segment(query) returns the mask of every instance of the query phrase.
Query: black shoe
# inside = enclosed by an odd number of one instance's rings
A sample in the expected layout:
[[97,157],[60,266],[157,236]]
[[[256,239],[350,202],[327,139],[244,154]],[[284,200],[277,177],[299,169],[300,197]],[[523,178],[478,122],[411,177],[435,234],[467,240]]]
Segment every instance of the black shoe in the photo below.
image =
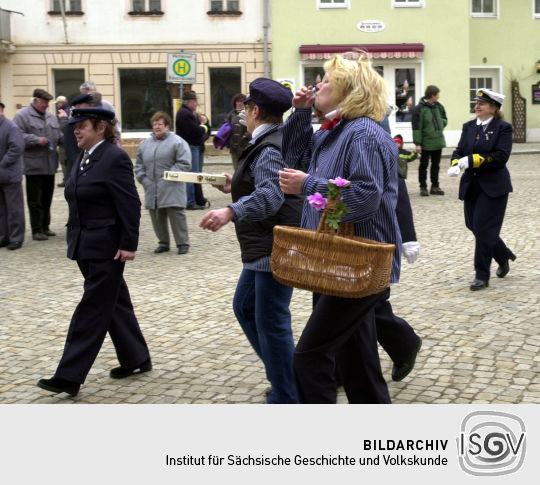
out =
[[7,240],[3,240],[5,241],[0,241],[0,248],[8,246],[9,244]]
[[190,204],[186,206],[187,211],[188,210],[201,210],[205,209],[205,206],[196,204]]
[[40,379],[37,384],[37,386],[48,391],[56,393],[60,393],[64,392],[72,396],[74,396],[78,394],[80,388],[80,384],[53,377],[54,378],[48,379]]
[[56,236],[56,233],[48,229],[48,230],[45,231],[45,235],[49,237],[53,237]]
[[189,245],[185,244],[178,246],[178,254],[184,254],[188,253],[189,249]]
[[154,251],[154,253],[158,254],[169,251],[171,249],[168,247],[159,245]]
[[58,184],[57,185],[58,188],[62,188],[65,187],[65,182],[62,182]]
[[429,196],[429,192],[428,192],[427,188],[420,188],[420,195],[423,196]]
[[[132,375],[136,373],[138,374],[150,371],[152,370],[152,364],[150,358],[141,364],[135,367],[129,368],[121,367],[113,368],[110,372],[110,377],[117,379],[125,378]],[[134,372],[138,370],[140,372]]]
[[414,350],[412,354],[404,362],[398,363],[394,363],[391,376],[393,381],[397,382],[402,380],[413,370],[418,352],[419,352],[422,346],[422,339],[420,338],[417,346]]
[[480,280],[475,278],[471,285],[470,286],[470,290],[473,291],[477,291],[482,290],[488,287],[489,285],[488,281]]
[[21,248],[22,246],[22,242],[11,242],[7,245],[7,249],[10,250],[16,250]]
[[502,264],[501,263],[496,271],[496,273],[497,277],[502,278],[504,278],[508,273],[510,269],[509,264],[509,260],[515,261],[516,257],[511,251],[510,254],[507,260]]
[[430,190],[430,194],[435,195],[444,195],[444,191],[437,186],[432,186]]

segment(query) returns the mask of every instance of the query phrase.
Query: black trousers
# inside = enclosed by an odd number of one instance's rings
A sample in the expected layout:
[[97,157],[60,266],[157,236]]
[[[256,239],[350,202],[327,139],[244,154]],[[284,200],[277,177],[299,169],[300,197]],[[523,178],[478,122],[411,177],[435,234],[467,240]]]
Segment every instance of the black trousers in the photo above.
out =
[[391,304],[389,300],[390,294],[390,287],[383,292],[381,297],[377,302],[374,307],[377,336],[378,341],[394,363],[400,363],[405,361],[417,347],[420,339],[408,322],[394,314]]
[[149,358],[149,351],[135,315],[127,286],[123,277],[124,263],[110,259],[111,260],[91,260],[77,261],[84,278],[84,291],[82,299],[76,308],[71,321],[62,358],[55,373],[55,377],[82,384],[91,368],[108,332],[115,348],[120,365],[126,367],[135,367]]
[[429,151],[422,149],[422,151],[420,159],[418,176],[419,178],[419,184],[421,188],[427,188],[427,169],[429,162],[430,157],[431,159],[430,177],[432,186],[439,187],[439,176],[440,164],[442,149]]
[[476,278],[487,282],[490,277],[490,267],[493,258],[499,265],[508,260],[511,252],[500,237],[501,230],[508,199],[508,194],[495,198],[487,196],[481,189],[477,183],[473,183],[467,192],[464,203],[465,226],[474,233],[475,239],[474,265]]
[[27,203],[29,211],[31,229],[32,234],[39,233],[43,233],[49,230],[51,216],[50,215],[50,209],[52,202],[54,187],[54,175],[26,175],[26,187]]
[[377,346],[377,337],[374,314],[374,304],[382,297],[380,293],[375,295],[357,299],[344,298],[315,294],[313,311],[296,346],[294,356],[294,370],[300,403],[335,403],[337,399],[337,389],[335,377],[337,367],[350,403],[391,403],[387,386],[382,374]]

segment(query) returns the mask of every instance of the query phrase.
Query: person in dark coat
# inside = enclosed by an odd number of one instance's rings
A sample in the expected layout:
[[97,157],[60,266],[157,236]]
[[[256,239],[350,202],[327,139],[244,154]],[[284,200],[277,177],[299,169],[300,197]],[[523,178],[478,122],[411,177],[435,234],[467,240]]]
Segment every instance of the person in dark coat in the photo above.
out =
[[114,346],[121,366],[110,370],[111,378],[124,378],[136,372],[148,372],[152,367],[149,352],[135,315],[126,283],[123,277],[125,262],[134,259],[138,243],[141,204],[134,182],[133,165],[127,153],[115,145],[113,112],[99,108],[82,108],[73,110],[70,123],[75,124],[75,133],[79,146],[84,152],[72,176],[67,179],[64,193],[69,207],[69,217],[67,227],[68,258],[76,260],[84,279],[84,294],[72,317],[62,358],[52,379],[41,379],[37,385],[41,388],[57,393],[65,392],[73,396],[77,394],[99,352],[108,331]]
[[21,248],[24,240],[25,228],[24,202],[22,184],[23,164],[22,157],[25,148],[25,144],[22,133],[16,124],[4,116],[3,112],[5,105],[0,102],[0,247],[6,247],[10,250],[15,250]]
[[489,286],[491,261],[495,259],[499,266],[495,274],[500,278],[504,278],[509,271],[509,260],[515,261],[516,257],[499,236],[502,226],[509,193],[513,191],[509,172],[506,166],[512,147],[512,126],[504,121],[500,109],[506,96],[487,89],[480,89],[476,95],[475,111],[477,118],[464,124],[458,145],[452,156],[451,166],[447,173],[451,176],[457,176],[463,170],[459,188],[459,199],[464,201],[465,224],[475,237],[475,252],[474,257],[475,277],[469,289],[473,291],[483,290]]
[[[189,144],[191,151],[191,172],[200,172],[199,158],[200,152],[200,147],[203,143],[204,137],[208,131],[206,116],[196,114],[198,103],[197,94],[193,91],[185,91],[183,94],[183,103],[176,116],[176,134],[182,138]],[[204,209],[205,205],[200,205],[196,203],[195,188],[195,184],[191,183],[186,183],[187,193],[187,205],[186,209],[191,210],[200,209]]]

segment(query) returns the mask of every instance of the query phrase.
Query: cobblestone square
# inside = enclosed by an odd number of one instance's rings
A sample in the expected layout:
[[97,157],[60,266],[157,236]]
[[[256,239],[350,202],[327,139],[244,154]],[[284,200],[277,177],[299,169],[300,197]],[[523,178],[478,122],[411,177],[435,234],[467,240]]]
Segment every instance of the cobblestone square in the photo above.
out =
[[[151,352],[154,371],[120,381],[109,378],[109,369],[117,365],[114,349],[108,337],[80,393],[74,398],[53,395],[35,387],[38,378],[51,377],[60,358],[71,315],[81,296],[83,281],[75,262],[67,259],[64,235],[67,210],[62,189],[55,188],[51,228],[58,235],[46,241],[32,241],[28,224],[24,248],[14,251],[0,250],[0,403],[265,403],[264,391],[268,386],[262,366],[249,346],[232,312],[232,298],[241,268],[238,246],[232,224],[213,234],[197,227],[204,211],[187,211],[191,242],[189,254],[179,255],[174,251],[154,255],[157,244],[147,211],[143,210],[140,243],[135,261],[127,264],[125,274],[137,315]],[[409,321],[425,341],[412,374],[399,384],[390,380],[391,362],[380,348],[383,368],[394,404],[425,403],[540,403],[540,312],[539,303],[540,267],[540,211],[538,154],[513,154],[508,164],[514,188],[509,200],[502,236],[517,257],[506,279],[496,279],[494,262],[489,289],[472,293],[468,287],[473,278],[473,237],[464,226],[462,202],[457,199],[458,178],[449,179],[441,168],[441,184],[446,196],[419,197],[416,161],[410,165],[408,183],[421,250],[419,261],[412,265],[403,262],[401,283],[393,287],[391,300],[396,314]],[[296,339],[310,314],[311,294],[295,289],[291,308]],[[228,156],[209,157],[205,171],[215,173],[231,170]],[[230,198],[209,186],[204,188],[213,208],[224,207]],[[347,402],[341,393],[339,402]]]

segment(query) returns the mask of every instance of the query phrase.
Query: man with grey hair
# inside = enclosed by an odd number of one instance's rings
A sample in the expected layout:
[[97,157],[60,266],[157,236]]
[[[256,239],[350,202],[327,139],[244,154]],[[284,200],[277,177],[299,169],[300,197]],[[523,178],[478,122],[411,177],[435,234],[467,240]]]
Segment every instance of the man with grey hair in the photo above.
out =
[[[97,91],[97,87],[95,83],[93,81],[89,80],[80,85],[80,90],[81,94],[90,94],[96,91]],[[115,112],[115,110],[112,104],[108,101],[101,99],[101,106],[105,109]]]
[[26,179],[26,192],[33,240],[43,241],[56,234],[50,230],[50,209],[53,197],[55,173],[58,167],[58,160],[57,147],[63,140],[60,117],[67,118],[64,114],[57,117],[48,111],[49,102],[53,99],[52,95],[43,89],[37,87],[33,92],[32,101],[30,105],[20,110],[15,116],[13,120],[22,132],[25,144],[24,159],[24,172]]

